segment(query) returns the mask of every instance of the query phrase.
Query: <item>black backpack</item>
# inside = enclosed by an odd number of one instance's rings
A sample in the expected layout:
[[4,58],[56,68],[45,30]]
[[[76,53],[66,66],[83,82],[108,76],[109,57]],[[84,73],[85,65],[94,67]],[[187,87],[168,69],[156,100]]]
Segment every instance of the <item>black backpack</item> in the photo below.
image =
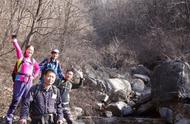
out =
[[11,75],[12,77],[13,83],[15,81],[16,75],[17,74],[20,67],[23,62],[22,60],[19,64],[19,60],[15,63],[14,68]]

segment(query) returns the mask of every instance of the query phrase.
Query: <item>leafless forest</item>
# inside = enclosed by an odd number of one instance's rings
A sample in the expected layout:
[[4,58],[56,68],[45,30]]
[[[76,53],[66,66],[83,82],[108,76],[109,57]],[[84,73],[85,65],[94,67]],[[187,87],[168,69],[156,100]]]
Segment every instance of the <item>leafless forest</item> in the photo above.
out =
[[0,95],[1,93],[0,102],[0,111],[2,116],[7,109],[7,101],[10,102],[12,84],[10,74],[16,61],[15,52],[10,41],[10,36],[14,31],[18,36],[19,42],[23,49],[27,45],[32,43],[35,47],[35,51],[34,56],[39,62],[50,54],[51,49],[56,48],[60,49],[61,53],[60,58],[64,70],[73,66],[79,66],[82,68],[86,65],[95,65],[118,69],[120,71],[126,71],[129,66],[140,63],[143,64],[149,68],[153,68],[157,61],[161,61],[166,59],[181,58],[189,62],[190,58],[190,0],[1,0],[0,3],[0,84]]

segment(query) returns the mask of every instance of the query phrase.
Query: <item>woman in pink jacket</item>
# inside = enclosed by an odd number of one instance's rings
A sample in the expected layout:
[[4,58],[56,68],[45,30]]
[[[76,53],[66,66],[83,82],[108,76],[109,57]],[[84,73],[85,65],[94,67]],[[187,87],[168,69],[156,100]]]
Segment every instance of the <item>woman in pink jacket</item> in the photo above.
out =
[[17,58],[17,64],[18,70],[15,76],[15,78],[13,88],[13,92],[12,101],[9,107],[6,117],[6,124],[12,124],[13,120],[13,115],[17,107],[20,102],[23,103],[24,99],[25,101],[26,96],[32,85],[33,79],[35,79],[38,75],[40,71],[40,68],[37,62],[32,57],[32,56],[34,52],[34,47],[31,45],[27,46],[25,50],[24,54],[23,54],[21,49],[16,38],[16,36],[13,36],[12,39],[13,44],[16,50]]

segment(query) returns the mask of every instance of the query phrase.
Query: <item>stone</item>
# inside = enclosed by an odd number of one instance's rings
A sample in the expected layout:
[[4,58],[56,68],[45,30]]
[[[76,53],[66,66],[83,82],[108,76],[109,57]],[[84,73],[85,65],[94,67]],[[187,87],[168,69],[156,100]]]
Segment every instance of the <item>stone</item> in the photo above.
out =
[[130,70],[131,75],[138,74],[149,76],[150,76],[151,72],[150,70],[143,65],[137,65],[139,66],[132,67]]
[[120,101],[119,102],[108,104],[110,105],[106,106],[106,110],[109,111],[111,111],[114,116],[125,116],[132,113],[133,111],[131,107],[124,102]]
[[174,117],[174,113],[170,108],[164,107],[160,107],[159,110],[160,116],[169,123],[173,123]]
[[136,97],[131,98],[134,99],[135,98],[136,100],[135,99],[136,103],[141,104],[145,102],[150,101],[152,97],[151,94],[151,88],[146,87],[144,91],[140,93],[139,92],[135,92],[135,96]]
[[114,92],[110,95],[110,99],[112,102],[125,101],[129,101],[127,100],[131,97],[130,96],[127,91],[123,90],[119,90]]
[[110,83],[105,80],[96,80],[97,82],[97,87],[96,87],[98,91],[105,92],[106,93],[110,93],[112,90],[112,86],[109,84]]
[[189,64],[180,60],[170,60],[172,61],[168,61],[164,62],[156,67],[155,68],[151,77],[151,81],[152,91],[153,100],[158,103],[161,102],[163,102],[171,100],[176,100],[181,99],[190,98],[190,68]]
[[100,92],[98,92],[97,95],[97,100],[101,102],[106,103],[108,101],[109,97],[106,93]]
[[153,106],[153,104],[150,100],[149,102],[144,103],[139,106],[136,110],[136,114],[141,115],[139,114],[145,113],[150,110]]
[[143,92],[145,88],[145,84],[144,84],[143,80],[139,79],[133,79],[131,85],[132,83],[132,90],[138,92]]
[[121,111],[122,116],[127,116],[133,113],[133,110],[131,106],[127,105],[128,106],[124,106]]
[[103,108],[104,104],[102,103],[98,103],[100,102],[96,103],[96,109],[99,110],[103,110]]
[[72,107],[71,108],[71,113],[74,120],[75,120],[79,117],[83,115],[84,113],[83,109],[79,107],[74,106]]
[[111,111],[105,111],[105,115],[106,117],[111,118],[113,115]]
[[138,74],[134,74],[133,77],[138,78],[144,81],[145,82],[150,82],[150,77],[146,76],[147,75]]
[[174,124],[190,124],[190,119],[184,118],[182,119],[181,119]]
[[131,92],[131,84],[129,83],[130,82],[124,79],[114,78],[112,79],[108,79],[108,81],[112,88],[112,91],[124,90],[127,91],[128,94],[132,93]]

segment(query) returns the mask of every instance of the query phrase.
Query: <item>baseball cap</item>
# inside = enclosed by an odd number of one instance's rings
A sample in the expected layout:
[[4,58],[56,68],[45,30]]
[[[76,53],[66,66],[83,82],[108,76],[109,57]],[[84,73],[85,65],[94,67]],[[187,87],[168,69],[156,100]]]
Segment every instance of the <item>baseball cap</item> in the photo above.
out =
[[60,53],[58,49],[54,49],[50,52],[53,53]]

